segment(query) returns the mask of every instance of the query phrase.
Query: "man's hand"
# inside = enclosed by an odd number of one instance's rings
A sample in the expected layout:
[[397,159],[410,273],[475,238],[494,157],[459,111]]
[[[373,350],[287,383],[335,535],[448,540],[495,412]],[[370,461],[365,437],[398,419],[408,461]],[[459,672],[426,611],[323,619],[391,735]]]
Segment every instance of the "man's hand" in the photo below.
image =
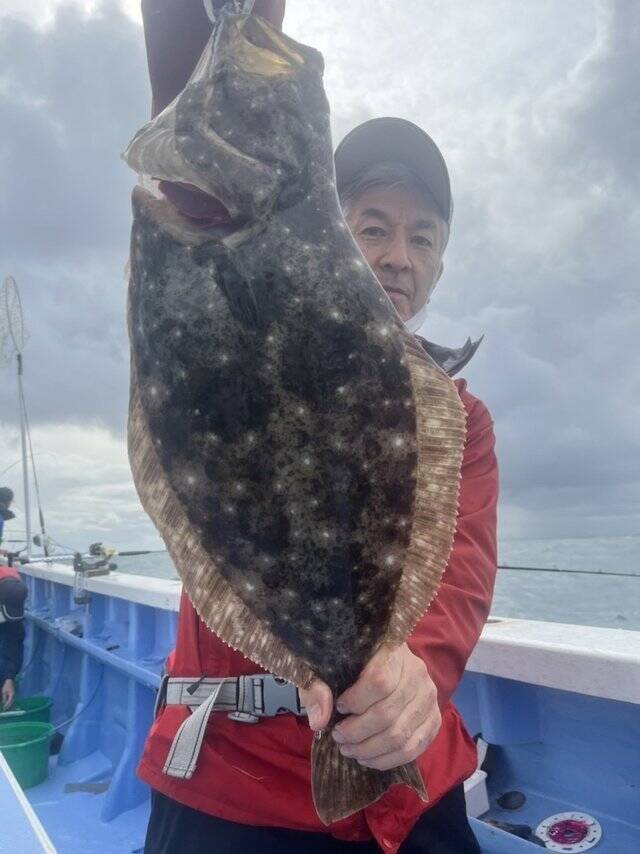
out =
[[268,22],[281,31],[285,12],[285,4],[286,0],[256,0],[253,9],[253,14],[257,15],[268,21]]
[[3,684],[1,690],[2,707],[3,711],[8,711],[13,706],[15,698],[15,685],[13,679],[6,679]]
[[[365,667],[357,681],[339,697],[336,705],[339,712],[349,715],[334,728],[332,735],[339,744],[341,753],[357,760],[361,765],[381,770],[393,768],[416,759],[432,742],[440,729],[441,717],[437,702],[437,692],[423,661],[412,653],[407,645],[383,646]],[[300,697],[309,715],[311,729],[322,730],[328,725],[332,711],[332,698],[330,688],[320,680],[315,680],[308,690],[300,690]]]

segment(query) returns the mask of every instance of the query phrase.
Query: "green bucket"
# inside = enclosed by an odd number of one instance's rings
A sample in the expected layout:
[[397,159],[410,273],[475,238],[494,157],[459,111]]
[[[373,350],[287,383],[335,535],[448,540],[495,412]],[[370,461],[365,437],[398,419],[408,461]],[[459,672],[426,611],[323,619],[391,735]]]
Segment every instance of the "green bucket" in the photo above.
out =
[[55,728],[51,724],[40,722],[6,724],[0,727],[0,749],[22,789],[27,789],[44,781],[48,775],[49,744]]
[[0,711],[0,724],[35,722],[50,723],[50,711],[52,704],[51,698],[44,696],[35,696],[16,700],[10,710],[6,711]]

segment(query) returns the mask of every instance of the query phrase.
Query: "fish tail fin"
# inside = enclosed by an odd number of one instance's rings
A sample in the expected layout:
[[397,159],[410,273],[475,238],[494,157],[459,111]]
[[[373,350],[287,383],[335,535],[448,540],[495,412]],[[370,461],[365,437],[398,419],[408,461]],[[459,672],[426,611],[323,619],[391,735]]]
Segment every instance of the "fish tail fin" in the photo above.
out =
[[428,800],[427,792],[417,764],[414,762],[385,771],[381,771],[363,767],[356,760],[342,756],[337,744],[327,732],[314,739],[312,750],[312,791],[315,808],[322,822],[327,825],[340,820],[376,802],[392,785],[403,784],[414,790],[424,802]]

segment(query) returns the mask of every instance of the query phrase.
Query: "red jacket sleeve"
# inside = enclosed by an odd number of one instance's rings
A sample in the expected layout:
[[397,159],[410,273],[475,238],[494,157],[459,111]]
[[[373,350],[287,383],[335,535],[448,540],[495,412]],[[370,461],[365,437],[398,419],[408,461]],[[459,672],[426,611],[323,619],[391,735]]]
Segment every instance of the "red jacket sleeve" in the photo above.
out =
[[466,381],[456,381],[458,391],[467,413],[467,434],[462,465],[458,522],[452,552],[437,596],[424,616],[417,625],[408,641],[409,648],[424,661],[437,688],[440,709],[446,705],[461,679],[467,661],[479,637],[490,610],[497,563],[496,528],[496,509],[498,493],[498,469],[494,450],[495,442],[492,419],[485,405],[466,391]]

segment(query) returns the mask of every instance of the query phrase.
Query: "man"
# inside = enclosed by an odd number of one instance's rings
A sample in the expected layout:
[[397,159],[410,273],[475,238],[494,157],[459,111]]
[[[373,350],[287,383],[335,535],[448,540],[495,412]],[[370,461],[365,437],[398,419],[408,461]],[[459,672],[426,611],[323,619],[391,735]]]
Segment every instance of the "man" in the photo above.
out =
[[2,542],[4,525],[5,522],[15,518],[14,513],[9,509],[14,497],[13,491],[7,487],[0,487],[0,546]]
[[[367,809],[327,828],[321,825],[311,801],[309,757],[313,732],[327,726],[333,702],[328,687],[318,681],[299,696],[308,713],[308,722],[292,713],[263,718],[251,727],[241,721],[251,716],[235,710],[233,719],[216,712],[203,741],[195,774],[189,779],[170,778],[162,771],[177,730],[190,714],[185,704],[168,697],[152,728],[138,772],[154,790],[146,853],[211,850],[218,852],[393,852],[433,854],[469,854],[480,851],[466,820],[462,783],[476,768],[475,748],[450,701],[489,611],[495,573],[495,518],[497,475],[491,418],[483,404],[471,396],[462,380],[457,387],[467,413],[467,437],[463,462],[458,526],[454,546],[438,596],[405,645],[377,653],[351,688],[335,701],[346,717],[331,733],[345,754],[370,767],[384,769],[417,759],[431,799],[426,805],[406,787],[394,787]],[[416,332],[442,271],[452,212],[448,172],[435,143],[415,125],[398,119],[378,119],[354,129],[335,154],[338,185],[346,218],[360,249],[408,328]],[[143,10],[155,115],[183,88],[208,37],[211,28],[200,0],[145,0]],[[169,661],[169,676],[191,681],[186,691],[196,695],[204,678],[249,676],[261,670],[208,631],[183,595],[176,648]],[[224,216],[217,201],[188,186],[163,183],[160,189],[189,220],[207,225]],[[456,352],[424,342],[427,351],[452,374],[473,355],[473,345]],[[284,0],[258,0],[253,10],[279,27],[284,13]]]
[[15,679],[22,665],[24,638],[24,604],[27,593],[26,587],[15,569],[5,566],[0,566],[0,698],[3,710],[7,711],[12,707],[15,699]]

